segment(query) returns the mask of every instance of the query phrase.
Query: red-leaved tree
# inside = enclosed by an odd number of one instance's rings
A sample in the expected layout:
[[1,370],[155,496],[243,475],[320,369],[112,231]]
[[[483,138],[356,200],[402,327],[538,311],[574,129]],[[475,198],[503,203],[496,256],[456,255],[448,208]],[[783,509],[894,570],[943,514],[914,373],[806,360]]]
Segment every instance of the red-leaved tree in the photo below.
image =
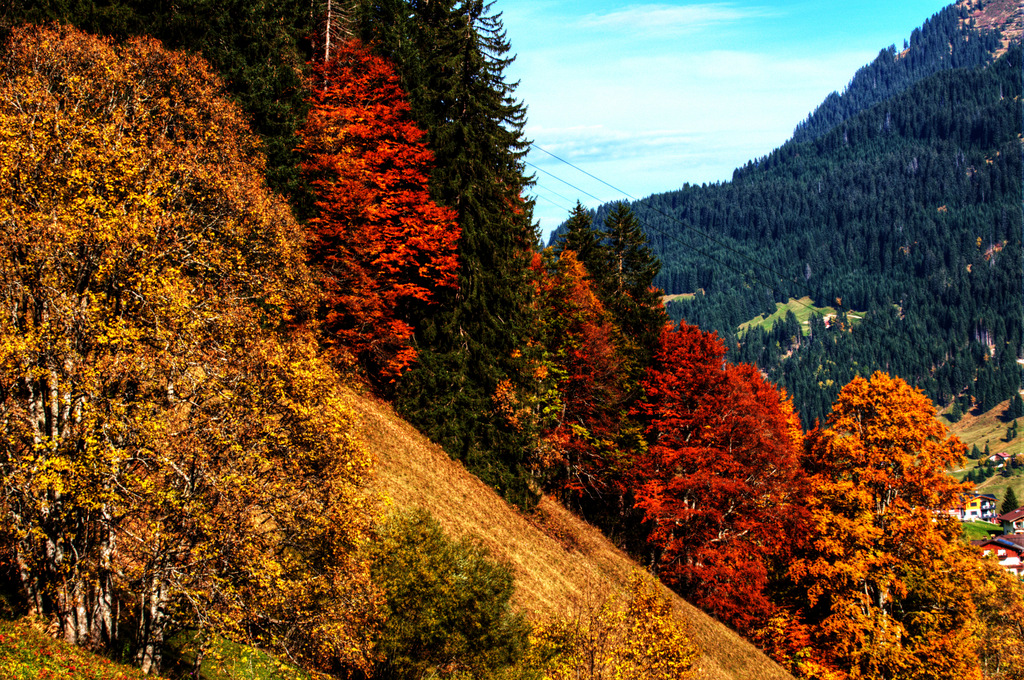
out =
[[410,341],[414,329],[408,322],[410,310],[432,303],[436,289],[456,286],[458,227],[454,212],[431,201],[427,188],[434,157],[423,141],[425,133],[415,125],[395,70],[387,60],[375,56],[356,39],[340,46],[331,62],[314,64],[309,117],[300,133],[303,168],[316,193],[317,214],[310,222],[310,260],[321,276],[327,343],[334,346],[342,359],[354,360],[372,381],[382,384],[393,383],[417,358]]
[[677,329],[666,325],[653,363],[642,384],[647,398],[635,409],[645,426],[649,450],[638,456],[630,478],[636,503],[652,526],[649,540],[659,551],[658,567],[661,579],[692,601],[742,631],[762,623],[773,611],[766,593],[769,561],[786,549],[790,523],[798,516],[799,462],[802,434],[790,401],[750,366],[724,364],[725,347],[717,337],[682,322]]

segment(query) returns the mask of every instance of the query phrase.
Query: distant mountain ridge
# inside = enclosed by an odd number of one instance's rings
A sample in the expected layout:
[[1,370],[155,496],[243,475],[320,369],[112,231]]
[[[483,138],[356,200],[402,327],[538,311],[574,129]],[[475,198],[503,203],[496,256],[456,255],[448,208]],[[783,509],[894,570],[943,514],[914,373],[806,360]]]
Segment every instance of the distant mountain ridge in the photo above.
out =
[[798,142],[817,139],[861,111],[904,91],[922,79],[939,71],[957,68],[972,68],[990,62],[1000,46],[999,34],[994,29],[994,25],[982,30],[971,25],[971,12],[965,4],[955,4],[942,9],[913,31],[902,51],[892,45],[882,50],[874,61],[858,70],[842,93],[832,92],[795,130],[791,141]]
[[[959,399],[962,410],[987,409],[1009,397],[1021,384],[1021,250],[1021,59],[1019,35],[996,62],[992,57],[1003,50],[1004,36],[974,29],[980,7],[950,6],[927,21],[902,56],[889,48],[856,75],[845,93],[829,99],[799,127],[797,136],[772,153],[738,168],[730,181],[654,195],[631,204],[663,268],[655,283],[669,294],[699,294],[677,299],[668,306],[671,315],[718,332],[732,349],[729,360],[754,363],[791,394],[807,426],[827,415],[838,389],[854,377],[881,368],[903,377],[943,405]],[[791,322],[737,336],[739,324],[776,310],[776,304],[803,297],[840,310],[839,323],[828,328],[812,319],[810,335]],[[985,3],[985,25],[996,28],[1007,25],[1020,8]],[[853,310],[868,312],[853,330],[844,315]],[[596,210],[595,223],[601,223],[610,205]],[[955,67],[953,56],[974,65]]]

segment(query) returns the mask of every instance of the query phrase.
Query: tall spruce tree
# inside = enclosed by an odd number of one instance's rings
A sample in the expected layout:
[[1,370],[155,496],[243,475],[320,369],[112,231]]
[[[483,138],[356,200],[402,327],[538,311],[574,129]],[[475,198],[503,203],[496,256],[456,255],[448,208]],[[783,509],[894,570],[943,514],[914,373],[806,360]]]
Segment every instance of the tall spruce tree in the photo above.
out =
[[637,218],[627,204],[620,202],[614,206],[604,223],[604,259],[602,271],[591,273],[598,278],[602,301],[611,312],[620,332],[620,348],[627,360],[630,376],[637,381],[650,364],[662,330],[668,318],[660,299],[660,291],[653,287],[654,280],[660,270],[661,264],[650,248]]
[[1007,413],[1008,418],[1017,418],[1024,417],[1024,401],[1019,393],[1017,393],[1011,398]]
[[1020,507],[1020,503],[1017,498],[1015,491],[1012,487],[1008,487],[1005,494],[1000,510],[1002,515],[1012,512]]
[[564,250],[570,250],[576,253],[576,259],[584,265],[594,279],[592,272],[599,272],[606,263],[605,258],[606,253],[602,246],[602,238],[594,226],[592,212],[588,210],[578,201],[565,225],[565,231],[555,245],[555,252],[560,255]]
[[425,127],[437,161],[430,188],[435,200],[456,210],[461,231],[458,290],[441,298],[437,308],[417,321],[420,362],[405,378],[397,399],[402,413],[469,468],[516,503],[532,503],[524,462],[529,434],[518,417],[531,386],[526,353],[530,322],[528,265],[536,236],[532,223],[532,205],[520,197],[530,180],[525,176],[523,158],[529,143],[524,139],[525,107],[514,98],[515,84],[505,82],[504,73],[512,60],[500,16],[481,0],[387,0],[367,5],[363,22],[366,37],[397,64],[416,119]]

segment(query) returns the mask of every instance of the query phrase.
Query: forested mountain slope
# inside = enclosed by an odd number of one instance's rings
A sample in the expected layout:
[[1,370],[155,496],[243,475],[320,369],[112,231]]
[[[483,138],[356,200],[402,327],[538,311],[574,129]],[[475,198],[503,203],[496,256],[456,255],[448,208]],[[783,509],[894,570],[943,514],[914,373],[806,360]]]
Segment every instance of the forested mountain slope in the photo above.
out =
[[[667,293],[700,293],[669,305],[670,314],[719,332],[734,349],[731,360],[755,362],[792,395],[806,425],[825,414],[841,384],[876,369],[890,370],[921,387],[941,405],[962,396],[964,408],[988,408],[1009,396],[1021,384],[1017,359],[1021,346],[1021,150],[1021,53],[1019,43],[989,67],[945,70],[929,76],[901,94],[870,107],[813,141],[790,141],[771,154],[736,170],[731,182],[685,188],[651,197],[632,205],[664,267],[655,282]],[[858,326],[813,324],[806,338],[790,323],[736,337],[739,324],[775,309],[775,303],[807,295],[817,304],[868,312]]]
[[998,34],[992,30],[978,31],[972,25],[970,10],[964,2],[949,6],[932,16],[905,41],[901,51],[894,44],[882,50],[874,61],[858,70],[842,94],[833,91],[794,131],[793,141],[810,141],[825,134],[839,124],[875,104],[904,91],[923,78],[940,71],[955,68],[970,68],[987,63],[998,45]]

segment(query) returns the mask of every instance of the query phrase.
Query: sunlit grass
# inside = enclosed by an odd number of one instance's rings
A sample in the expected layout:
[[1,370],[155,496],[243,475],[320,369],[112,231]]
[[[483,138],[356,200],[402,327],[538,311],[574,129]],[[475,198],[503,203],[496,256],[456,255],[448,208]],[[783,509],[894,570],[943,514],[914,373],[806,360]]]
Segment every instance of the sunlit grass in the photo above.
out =
[[[742,333],[754,327],[761,326],[766,331],[770,331],[775,323],[785,319],[787,312],[792,311],[801,326],[804,336],[809,333],[810,318],[815,314],[827,317],[837,315],[837,310],[832,306],[815,306],[809,295],[798,299],[792,297],[785,303],[776,303],[776,311],[768,316],[761,315],[739,326],[738,330]],[[847,311],[847,318],[851,326],[855,326],[863,319],[864,313],[855,311]]]
[[16,621],[0,621],[0,678],[7,680],[121,680],[160,680],[155,676],[146,676],[136,669],[116,663],[105,657],[93,654],[72,645],[53,639],[26,619]]

